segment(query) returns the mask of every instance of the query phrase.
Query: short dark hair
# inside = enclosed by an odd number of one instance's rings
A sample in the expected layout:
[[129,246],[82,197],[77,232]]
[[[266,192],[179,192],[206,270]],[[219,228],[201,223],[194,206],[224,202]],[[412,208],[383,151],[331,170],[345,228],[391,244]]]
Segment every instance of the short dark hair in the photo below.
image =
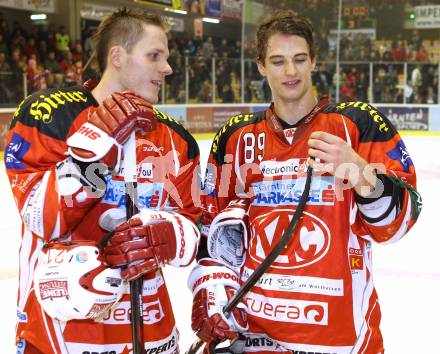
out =
[[291,10],[278,10],[272,14],[263,18],[259,23],[257,27],[256,39],[257,59],[264,63],[266,55],[268,41],[271,35],[278,33],[290,35],[295,35],[305,39],[309,47],[311,59],[313,60],[316,56],[316,52],[313,28],[310,21],[307,18],[300,16],[295,12]]
[[138,9],[129,9],[125,8],[120,9],[104,19],[100,24],[93,38],[96,50],[96,58],[101,75],[105,70],[107,66],[107,57],[109,49],[115,45],[121,45],[127,52],[131,52],[134,46],[140,39],[144,31],[144,25],[153,25],[163,29],[166,33],[169,28],[160,15],[147,13]]

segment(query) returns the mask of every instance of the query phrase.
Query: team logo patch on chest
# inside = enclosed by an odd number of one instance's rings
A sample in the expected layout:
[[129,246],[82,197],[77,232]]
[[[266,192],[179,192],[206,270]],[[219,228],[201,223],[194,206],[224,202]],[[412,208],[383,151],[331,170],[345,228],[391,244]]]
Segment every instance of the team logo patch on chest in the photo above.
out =
[[287,128],[289,129],[284,129],[284,134],[287,141],[291,144],[292,144],[293,139],[295,132],[298,129],[296,128]]
[[[272,265],[275,268],[280,268],[289,269],[306,267],[322,259],[329,250],[331,239],[331,234],[329,228],[322,220],[307,212],[304,212],[302,218],[298,224],[293,237],[288,246],[277,258]],[[268,255],[270,251],[279,241],[282,235],[287,228],[294,214],[295,210],[290,209],[280,210],[278,209],[258,217],[251,224],[251,239],[249,253],[251,258],[260,264]]]

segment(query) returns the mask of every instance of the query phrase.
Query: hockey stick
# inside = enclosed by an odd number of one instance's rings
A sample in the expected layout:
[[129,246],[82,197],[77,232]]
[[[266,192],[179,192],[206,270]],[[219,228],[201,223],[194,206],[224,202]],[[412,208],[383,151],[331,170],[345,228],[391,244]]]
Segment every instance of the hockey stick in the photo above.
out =
[[[283,250],[292,237],[298,222],[302,216],[309,194],[311,183],[313,169],[308,165],[307,172],[307,176],[305,186],[296,210],[290,223],[282,235],[280,240],[270,252],[263,262],[258,266],[245,282],[237,291],[227,305],[223,308],[223,312],[226,317],[229,317],[232,311],[238,303],[249,291],[257,282],[268,269]],[[196,354],[203,345],[205,343],[201,340],[197,339],[184,354]],[[215,353],[215,349],[219,342],[215,341],[210,343],[208,353],[213,354]]]
[[[137,175],[136,152],[135,132],[133,131],[124,146],[124,158],[122,166],[122,173],[124,177],[125,186],[126,208],[126,216],[128,221],[133,215],[139,212],[137,205]],[[129,282],[130,286],[131,321],[132,335],[132,354],[144,354],[144,338],[143,334],[144,330],[143,313],[143,302],[142,298],[143,282],[143,278],[142,276]]]

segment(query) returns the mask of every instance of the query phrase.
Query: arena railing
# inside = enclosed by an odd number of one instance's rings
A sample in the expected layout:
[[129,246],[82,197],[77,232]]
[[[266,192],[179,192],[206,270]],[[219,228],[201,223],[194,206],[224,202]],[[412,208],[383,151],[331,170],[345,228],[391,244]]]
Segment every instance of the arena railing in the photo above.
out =
[[[180,56],[169,59],[174,73],[166,79],[161,91],[160,104],[245,103],[261,103],[270,101],[270,91],[266,80],[262,78],[253,59],[245,59],[243,67],[238,58],[216,58],[208,59],[202,56]],[[376,103],[425,104],[439,104],[440,84],[439,79],[440,63],[427,64],[400,62],[352,62],[342,61],[339,66],[340,97],[354,97],[358,100]],[[50,74],[33,81],[28,80],[24,74],[18,79],[13,73],[0,73],[0,105],[4,107],[14,107],[29,94],[45,87],[62,87],[76,83],[66,82],[63,74]],[[312,76],[316,95],[328,95],[335,99],[338,75],[336,75],[336,62],[319,61]],[[244,67],[244,83],[241,82],[241,72]]]

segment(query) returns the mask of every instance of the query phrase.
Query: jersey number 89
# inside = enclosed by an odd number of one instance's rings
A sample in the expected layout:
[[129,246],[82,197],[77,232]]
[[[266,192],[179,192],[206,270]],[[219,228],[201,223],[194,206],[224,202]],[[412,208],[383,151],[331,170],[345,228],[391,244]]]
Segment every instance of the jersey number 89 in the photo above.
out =
[[265,133],[261,132],[256,136],[252,133],[247,133],[243,135],[244,147],[244,159],[245,163],[252,163],[257,162],[256,157],[260,163],[262,161],[264,154],[265,137]]

